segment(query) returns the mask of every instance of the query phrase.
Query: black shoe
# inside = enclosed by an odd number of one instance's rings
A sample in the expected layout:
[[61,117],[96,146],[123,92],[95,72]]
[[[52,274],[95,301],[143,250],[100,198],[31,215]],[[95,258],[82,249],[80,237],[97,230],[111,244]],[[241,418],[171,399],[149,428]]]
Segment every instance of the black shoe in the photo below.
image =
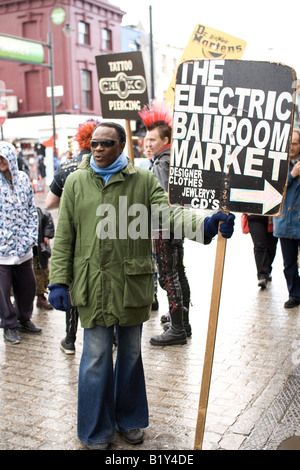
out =
[[175,330],[171,327],[166,330],[168,331],[166,331],[160,335],[153,337],[150,339],[150,343],[155,346],[163,346],[182,345],[187,343],[187,336],[185,330],[183,329],[179,331]]
[[165,323],[170,322],[170,315],[168,312],[166,315],[162,315],[160,319],[161,323]]
[[109,442],[102,442],[104,443],[90,444],[84,444],[85,449],[90,450],[107,450],[109,448],[110,444]]
[[284,307],[287,308],[292,308],[296,307],[300,305],[300,301],[298,301],[295,299],[292,298],[290,299],[284,303]]
[[262,288],[260,289],[266,289],[267,285],[267,279],[260,279],[258,282],[258,286]]
[[124,440],[126,442],[134,445],[142,443],[144,439],[144,434],[143,430],[139,429],[131,429],[133,430],[121,431],[120,432],[120,433]]
[[18,334],[17,328],[13,328],[15,329],[4,329],[3,336],[5,341],[9,342],[12,344],[19,344],[20,342],[20,338]]
[[42,329],[42,328],[39,327],[34,325],[30,320],[28,320],[24,322],[18,321],[18,331],[23,332],[37,334],[37,333],[41,333]]
[[[182,316],[183,324],[183,328],[185,329],[187,337],[191,337],[192,333],[192,330],[191,325],[189,322],[189,309],[185,307],[182,308],[182,312],[183,318]],[[164,331],[167,331],[171,326],[171,317],[169,314],[169,321],[165,322],[162,323],[164,323],[163,327]],[[181,324],[179,324],[179,329],[181,329]],[[163,315],[161,318],[161,322],[163,317]]]
[[63,352],[68,355],[72,355],[75,354],[75,344],[72,342],[68,342],[66,337],[61,342],[60,347]]
[[37,309],[38,308],[49,310],[52,310],[53,308],[47,299],[44,295],[38,295],[36,305]]
[[[184,328],[186,332],[187,337],[191,337],[192,335],[192,329],[190,323],[184,323]],[[163,326],[164,331],[166,331],[170,328],[171,324],[170,322],[165,322]]]

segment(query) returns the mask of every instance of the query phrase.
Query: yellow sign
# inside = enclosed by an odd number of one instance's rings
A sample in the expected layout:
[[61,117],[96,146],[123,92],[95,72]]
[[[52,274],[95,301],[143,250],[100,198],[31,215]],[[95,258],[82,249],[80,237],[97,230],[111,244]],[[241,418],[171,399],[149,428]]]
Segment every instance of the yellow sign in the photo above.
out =
[[[234,59],[236,60],[241,58],[246,46],[246,42],[240,39],[222,32],[198,23],[195,28],[191,37],[182,55],[179,65],[183,62],[192,59]],[[175,85],[176,81],[176,75],[177,71],[175,71],[170,85],[165,95],[166,101],[173,106]]]

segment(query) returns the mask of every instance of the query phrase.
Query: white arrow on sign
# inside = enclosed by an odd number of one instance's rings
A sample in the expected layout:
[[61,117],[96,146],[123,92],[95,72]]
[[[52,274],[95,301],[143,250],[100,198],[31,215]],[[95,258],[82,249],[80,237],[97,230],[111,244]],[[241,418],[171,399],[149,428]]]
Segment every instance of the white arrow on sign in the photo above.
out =
[[280,204],[282,200],[282,195],[271,185],[265,180],[264,188],[265,189],[261,191],[244,189],[234,188],[230,189],[230,201],[241,202],[263,204],[263,215],[269,211],[274,207]]

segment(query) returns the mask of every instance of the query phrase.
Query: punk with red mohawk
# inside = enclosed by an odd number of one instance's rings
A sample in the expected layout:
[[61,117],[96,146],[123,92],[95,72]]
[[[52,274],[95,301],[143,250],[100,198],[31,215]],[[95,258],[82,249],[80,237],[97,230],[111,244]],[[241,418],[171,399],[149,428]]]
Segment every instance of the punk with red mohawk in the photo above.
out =
[[[158,236],[154,237],[154,249],[158,270],[159,284],[167,293],[169,308],[169,313],[160,317],[163,322],[168,322],[164,332],[160,335],[152,337],[150,341],[153,346],[164,346],[187,343],[187,336],[191,336],[191,326],[189,322],[190,292],[189,282],[187,278],[183,261],[184,251],[183,239],[175,240],[172,233],[169,239],[165,238],[162,230],[159,230]],[[166,102],[160,102],[154,101],[151,105],[144,107],[139,114],[145,125],[147,130],[144,142],[145,153],[150,161],[150,169],[154,174],[163,188],[168,192],[168,185],[173,118],[172,113]],[[157,292],[155,292],[154,302],[158,308],[157,296]]]

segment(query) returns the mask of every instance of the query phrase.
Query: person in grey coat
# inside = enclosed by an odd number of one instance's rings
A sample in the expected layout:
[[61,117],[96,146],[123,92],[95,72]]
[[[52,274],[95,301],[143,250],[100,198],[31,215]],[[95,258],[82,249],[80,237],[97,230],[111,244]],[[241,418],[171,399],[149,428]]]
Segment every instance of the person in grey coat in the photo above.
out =
[[300,305],[300,280],[297,261],[298,257],[298,250],[300,243],[300,130],[293,130],[289,154],[290,156],[290,169],[288,178],[286,194],[283,206],[282,211],[279,217],[274,217],[274,226],[273,233],[275,237],[279,238],[282,252],[284,267],[284,273],[287,285],[289,295],[289,299],[284,304],[284,308],[293,308]]

